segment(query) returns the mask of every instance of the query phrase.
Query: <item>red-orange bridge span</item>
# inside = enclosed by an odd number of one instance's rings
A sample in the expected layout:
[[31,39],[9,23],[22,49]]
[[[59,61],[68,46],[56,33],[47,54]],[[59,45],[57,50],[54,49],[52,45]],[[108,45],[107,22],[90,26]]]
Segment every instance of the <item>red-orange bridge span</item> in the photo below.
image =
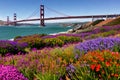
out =
[[[82,16],[74,16],[60,17],[54,17],[48,18],[44,18],[44,20],[54,20],[67,19],[78,19],[91,18],[111,18],[115,17],[120,16],[120,14],[112,14],[110,15],[96,15]],[[12,22],[10,23],[14,23],[17,22],[15,23],[20,22],[35,21],[38,21],[42,19],[39,18],[35,18],[37,19],[30,19],[20,20]]]

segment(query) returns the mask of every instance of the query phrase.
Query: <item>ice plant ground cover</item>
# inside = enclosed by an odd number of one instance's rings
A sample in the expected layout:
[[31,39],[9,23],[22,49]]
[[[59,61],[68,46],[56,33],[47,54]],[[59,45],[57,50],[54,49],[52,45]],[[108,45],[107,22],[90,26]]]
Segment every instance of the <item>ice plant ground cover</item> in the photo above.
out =
[[8,66],[0,65],[0,80],[28,80],[28,79],[24,77],[24,75],[19,72],[16,68],[12,66]]

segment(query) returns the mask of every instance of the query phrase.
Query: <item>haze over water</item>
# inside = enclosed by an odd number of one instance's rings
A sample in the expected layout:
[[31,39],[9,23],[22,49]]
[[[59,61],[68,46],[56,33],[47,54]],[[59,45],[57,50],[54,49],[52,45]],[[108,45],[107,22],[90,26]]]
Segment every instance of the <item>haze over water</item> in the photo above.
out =
[[61,32],[65,32],[70,29],[72,28],[70,27],[65,27],[61,26],[58,24],[49,24],[44,27],[40,27],[39,25],[33,26],[6,26],[2,27],[1,25],[0,30],[0,40],[5,40],[12,39],[17,36],[22,36],[34,34],[53,34]]

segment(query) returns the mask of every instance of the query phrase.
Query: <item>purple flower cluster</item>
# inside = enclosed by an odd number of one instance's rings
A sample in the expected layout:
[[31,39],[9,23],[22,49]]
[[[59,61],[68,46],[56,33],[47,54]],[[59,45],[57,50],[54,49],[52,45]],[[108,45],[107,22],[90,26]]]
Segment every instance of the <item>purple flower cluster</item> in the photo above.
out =
[[14,41],[2,40],[0,40],[0,46],[1,48],[14,47],[20,47],[24,48],[24,47],[28,46],[27,43],[18,43]]
[[21,53],[24,49],[25,48],[29,45],[26,43],[18,43],[14,41],[2,40],[0,40],[0,53],[3,55],[7,53],[14,53],[15,54],[19,52],[20,51]]
[[101,50],[105,50],[110,49],[108,50],[113,50],[113,49],[116,45],[120,45],[120,38],[96,38],[98,39],[88,40],[86,41],[77,45],[76,47],[75,45],[75,49],[79,50],[81,54],[82,53],[87,53],[88,51]]
[[69,64],[66,68],[67,73],[68,72],[73,72],[71,73],[75,72],[75,67],[71,64]]
[[0,65],[0,80],[29,80],[23,76],[24,75],[20,73],[16,68],[12,66],[8,66]]

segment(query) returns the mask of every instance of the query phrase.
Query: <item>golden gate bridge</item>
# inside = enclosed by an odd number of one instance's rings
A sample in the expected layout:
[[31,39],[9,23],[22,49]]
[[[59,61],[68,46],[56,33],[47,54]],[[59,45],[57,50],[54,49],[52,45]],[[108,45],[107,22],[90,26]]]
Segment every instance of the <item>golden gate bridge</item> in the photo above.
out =
[[29,19],[17,20],[17,16],[15,12],[14,15],[14,21],[10,21],[9,18],[9,16],[7,16],[7,21],[6,25],[11,25],[9,24],[14,25],[15,25],[20,22],[24,22],[33,21],[40,21],[40,25],[43,26],[45,26],[45,21],[48,20],[54,20],[67,19],[80,19],[91,18],[93,20],[95,18],[107,18],[105,19],[110,18],[112,18],[120,16],[120,14],[116,14],[102,15],[93,15],[79,16],[69,16],[60,12],[54,10],[49,8],[48,9],[62,15],[65,15],[62,17],[53,17],[45,18],[45,13],[44,15],[45,10],[44,9],[44,5],[40,5],[40,17],[39,18]]

